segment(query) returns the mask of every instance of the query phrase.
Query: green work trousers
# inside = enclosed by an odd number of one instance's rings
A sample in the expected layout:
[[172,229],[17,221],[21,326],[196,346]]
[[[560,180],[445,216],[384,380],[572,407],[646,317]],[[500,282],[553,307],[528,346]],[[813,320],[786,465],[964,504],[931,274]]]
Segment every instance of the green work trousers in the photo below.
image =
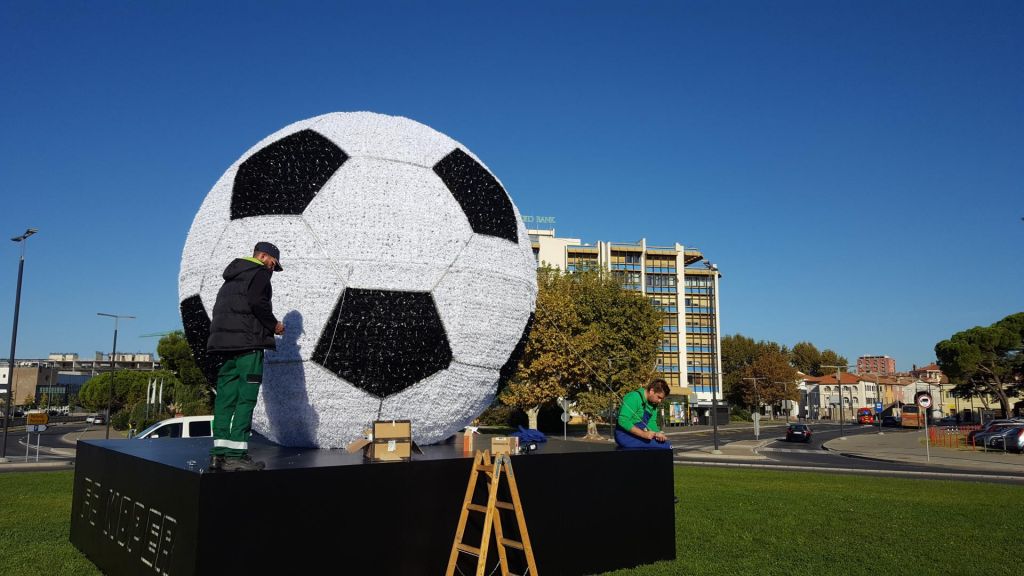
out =
[[217,391],[214,410],[213,433],[214,442],[210,454],[237,457],[247,454],[253,412],[256,404],[262,379],[264,353],[262,349],[228,359],[218,372]]

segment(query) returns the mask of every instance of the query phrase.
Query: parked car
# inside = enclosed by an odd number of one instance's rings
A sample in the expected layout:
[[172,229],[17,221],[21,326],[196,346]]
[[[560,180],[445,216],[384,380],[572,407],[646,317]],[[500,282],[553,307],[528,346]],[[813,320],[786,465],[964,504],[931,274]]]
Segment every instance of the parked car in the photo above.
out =
[[978,430],[974,430],[968,433],[967,438],[967,443],[981,446],[985,446],[982,440],[977,437],[980,435],[986,435],[991,432],[1000,428],[1004,428],[1010,426],[1020,423],[1018,420],[1010,419],[996,419],[988,422]]
[[1024,426],[1013,429],[1017,432],[1004,435],[1004,440],[1006,443],[1006,450],[1012,452],[1020,454],[1024,454]]
[[86,423],[91,424],[105,424],[105,418],[103,414],[92,414],[86,417]]
[[155,423],[132,437],[136,439],[159,438],[181,438],[212,437],[213,415],[201,415],[199,416],[191,416],[171,418]]
[[786,441],[795,441],[799,440],[805,442],[809,442],[812,435],[812,429],[806,424],[793,423],[787,427],[786,436]]
[[1019,453],[1021,452],[1022,442],[1024,442],[1024,424],[1011,425],[989,433],[984,438],[985,449],[1002,450]]
[[[968,436],[968,443],[980,447],[988,447],[988,443],[992,437],[1002,434],[1010,428],[1014,427],[1014,424],[1006,423],[997,424],[986,430],[980,430],[976,432],[972,438],[970,434]],[[999,449],[1002,449],[1001,444]]]
[[883,416],[881,424],[884,427],[901,427],[901,420],[894,416]]

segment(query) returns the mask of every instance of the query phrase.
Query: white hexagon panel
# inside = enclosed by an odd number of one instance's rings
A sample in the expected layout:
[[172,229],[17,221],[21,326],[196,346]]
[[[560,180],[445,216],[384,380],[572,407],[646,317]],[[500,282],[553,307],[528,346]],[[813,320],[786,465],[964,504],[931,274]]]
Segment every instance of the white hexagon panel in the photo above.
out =
[[377,419],[411,419],[415,443],[438,443],[466,426],[490,404],[521,358],[533,317],[537,291],[535,262],[527,232],[518,211],[498,179],[463,144],[410,119],[365,112],[328,114],[297,122],[265,138],[239,158],[210,190],[193,222],[184,246],[179,283],[180,309],[187,339],[197,361],[213,384],[221,359],[205,352],[212,310],[224,268],[235,258],[251,256],[256,242],[269,241],[280,247],[283,271],[273,273],[273,307],[287,329],[266,356],[263,385],[253,418],[253,430],[285,446],[339,448],[358,438]]

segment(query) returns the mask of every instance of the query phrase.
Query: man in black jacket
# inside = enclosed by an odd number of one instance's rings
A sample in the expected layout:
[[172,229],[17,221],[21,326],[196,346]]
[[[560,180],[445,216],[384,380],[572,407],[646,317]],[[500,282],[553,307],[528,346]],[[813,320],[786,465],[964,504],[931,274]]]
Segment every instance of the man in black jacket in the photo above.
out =
[[283,335],[285,327],[273,314],[271,278],[273,271],[283,271],[279,262],[280,252],[276,246],[268,242],[257,242],[252,258],[235,258],[223,272],[224,283],[218,293],[213,310],[207,352],[225,359],[218,375],[213,426],[214,443],[211,450],[210,471],[237,471],[262,470],[265,463],[252,460],[248,454],[248,439],[250,434],[253,411],[257,401],[262,381],[264,350],[276,348],[275,335]]

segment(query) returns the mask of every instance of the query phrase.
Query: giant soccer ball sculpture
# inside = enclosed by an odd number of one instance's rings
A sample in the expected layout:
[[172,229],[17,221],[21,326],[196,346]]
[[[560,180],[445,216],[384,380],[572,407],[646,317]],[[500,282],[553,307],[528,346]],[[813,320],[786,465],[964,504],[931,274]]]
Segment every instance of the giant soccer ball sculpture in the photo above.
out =
[[253,419],[253,430],[284,446],[339,448],[358,438],[373,420],[410,419],[417,444],[437,443],[465,427],[486,408],[514,370],[530,328],[536,299],[536,266],[527,232],[518,211],[495,176],[459,142],[410,119],[367,113],[334,113],[297,122],[265,138],[234,163],[208,193],[192,224],[183,252],[179,284],[180,309],[188,343],[208,378],[215,375],[216,363],[204,353],[211,313],[226,265],[234,258],[250,256],[256,241],[267,240],[280,247],[283,271],[273,275],[274,313],[286,323],[286,333],[266,356],[264,378]]

